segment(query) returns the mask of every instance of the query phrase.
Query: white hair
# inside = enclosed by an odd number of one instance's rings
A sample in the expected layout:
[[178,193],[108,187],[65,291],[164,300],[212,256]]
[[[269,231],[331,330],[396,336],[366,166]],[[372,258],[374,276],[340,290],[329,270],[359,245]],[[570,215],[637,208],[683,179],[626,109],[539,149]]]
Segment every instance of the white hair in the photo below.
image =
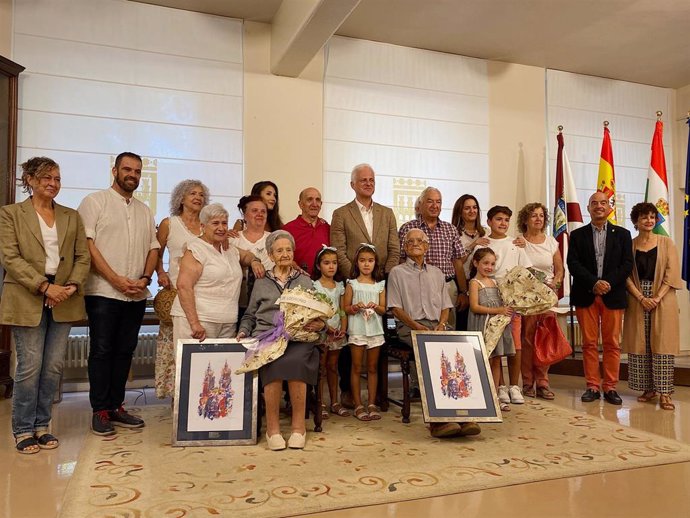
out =
[[357,178],[357,176],[360,170],[367,168],[371,170],[374,175],[375,175],[375,173],[371,165],[367,163],[362,163],[353,167],[351,174],[351,182],[355,182]]
[[418,228],[412,228],[406,232],[404,237],[403,240],[404,243],[407,242],[409,234],[413,232],[417,231],[421,232],[423,242],[428,243],[429,243],[429,238],[425,232],[422,229]]
[[201,210],[199,216],[201,224],[206,225],[209,221],[215,217],[220,216],[227,218],[229,217],[229,214],[222,204],[218,203],[214,203],[206,206]]
[[428,186],[420,193],[419,198],[420,201],[423,201],[430,192],[437,192],[442,198],[442,194],[441,191],[437,188],[432,186]]
[[282,239],[288,239],[292,246],[293,252],[295,248],[295,244],[294,237],[290,233],[284,230],[277,230],[269,234],[266,238],[265,244],[266,250],[271,254],[273,246],[277,240]]

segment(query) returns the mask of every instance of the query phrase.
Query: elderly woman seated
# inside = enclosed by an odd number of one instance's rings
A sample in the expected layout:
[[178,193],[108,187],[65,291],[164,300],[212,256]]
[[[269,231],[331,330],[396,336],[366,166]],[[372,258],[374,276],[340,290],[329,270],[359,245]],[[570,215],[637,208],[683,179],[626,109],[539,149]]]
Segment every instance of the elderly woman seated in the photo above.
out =
[[[291,448],[304,448],[306,441],[305,412],[307,384],[315,385],[317,381],[319,365],[319,353],[315,343],[290,341],[283,355],[260,369],[261,380],[264,388],[267,428],[266,436],[270,450],[281,450],[286,448],[286,443],[280,432],[279,419],[279,408],[283,380],[288,380],[288,389],[292,405],[292,432],[287,444]],[[251,296],[247,310],[241,321],[237,338],[241,339],[248,336],[255,336],[274,327],[273,318],[279,307],[276,302],[284,290],[300,286],[306,289],[312,289],[313,285],[311,279],[292,267],[295,243],[293,237],[286,231],[279,230],[271,233],[266,240],[266,249],[275,265],[273,269],[267,271],[265,277],[256,281]],[[319,319],[315,319],[305,324],[305,330],[319,332],[325,330],[325,323]]]
[[191,238],[186,244],[186,250],[181,258],[177,282],[178,296],[175,300],[171,309],[173,320],[173,340],[194,338],[202,341],[208,338],[234,338],[238,315],[238,303],[242,278],[242,266],[251,266],[257,277],[263,276],[264,270],[260,260],[251,253],[226,244],[228,228],[228,213],[222,205],[216,203],[204,207],[200,213],[202,235],[198,238]]

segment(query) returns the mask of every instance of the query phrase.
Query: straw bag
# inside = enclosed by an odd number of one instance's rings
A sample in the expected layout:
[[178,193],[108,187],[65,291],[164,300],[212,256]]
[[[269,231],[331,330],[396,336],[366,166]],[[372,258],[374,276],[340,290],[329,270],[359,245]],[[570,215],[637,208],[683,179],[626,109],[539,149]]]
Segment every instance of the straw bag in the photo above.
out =
[[158,291],[154,298],[153,303],[154,311],[159,319],[160,323],[172,325],[172,319],[170,314],[171,308],[177,294],[177,290],[173,288],[165,288]]

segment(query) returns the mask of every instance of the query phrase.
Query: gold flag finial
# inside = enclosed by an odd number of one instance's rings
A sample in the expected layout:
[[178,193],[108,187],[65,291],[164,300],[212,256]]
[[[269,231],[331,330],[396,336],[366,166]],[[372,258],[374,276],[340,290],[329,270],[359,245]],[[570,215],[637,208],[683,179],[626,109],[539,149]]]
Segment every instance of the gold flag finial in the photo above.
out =
[[[562,125],[558,125],[557,130],[558,128],[559,133],[563,131],[563,129],[564,129]],[[689,113],[690,115],[690,112]]]
[[663,113],[663,112],[659,110],[659,111],[656,112],[657,120],[660,121],[662,117]]
[[609,125],[609,121],[607,120],[606,120],[604,122],[603,120],[603,125],[606,129]]

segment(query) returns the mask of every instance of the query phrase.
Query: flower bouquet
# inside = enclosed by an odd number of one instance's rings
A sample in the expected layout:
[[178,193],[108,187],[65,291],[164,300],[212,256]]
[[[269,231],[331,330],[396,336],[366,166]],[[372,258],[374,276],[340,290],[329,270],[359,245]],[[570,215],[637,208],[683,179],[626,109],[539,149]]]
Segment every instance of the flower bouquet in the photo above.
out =
[[[506,276],[499,282],[498,286],[504,306],[512,307],[519,315],[534,315],[544,312],[558,303],[558,298],[554,291],[550,288],[536,275],[531,270],[521,266],[516,266],[510,270]],[[511,317],[504,315],[492,315],[486,322],[484,332],[484,339],[487,349],[487,353],[491,354],[495,348],[506,327],[511,322]]]
[[320,338],[320,333],[305,330],[304,326],[310,321],[318,318],[325,321],[334,315],[335,311],[329,298],[325,294],[299,287],[285,290],[276,302],[281,308],[275,312],[273,319],[274,328],[266,331],[256,336],[251,343],[245,343],[248,348],[243,365],[236,371],[236,375],[258,369],[283,355],[290,340],[305,342],[317,342]]

